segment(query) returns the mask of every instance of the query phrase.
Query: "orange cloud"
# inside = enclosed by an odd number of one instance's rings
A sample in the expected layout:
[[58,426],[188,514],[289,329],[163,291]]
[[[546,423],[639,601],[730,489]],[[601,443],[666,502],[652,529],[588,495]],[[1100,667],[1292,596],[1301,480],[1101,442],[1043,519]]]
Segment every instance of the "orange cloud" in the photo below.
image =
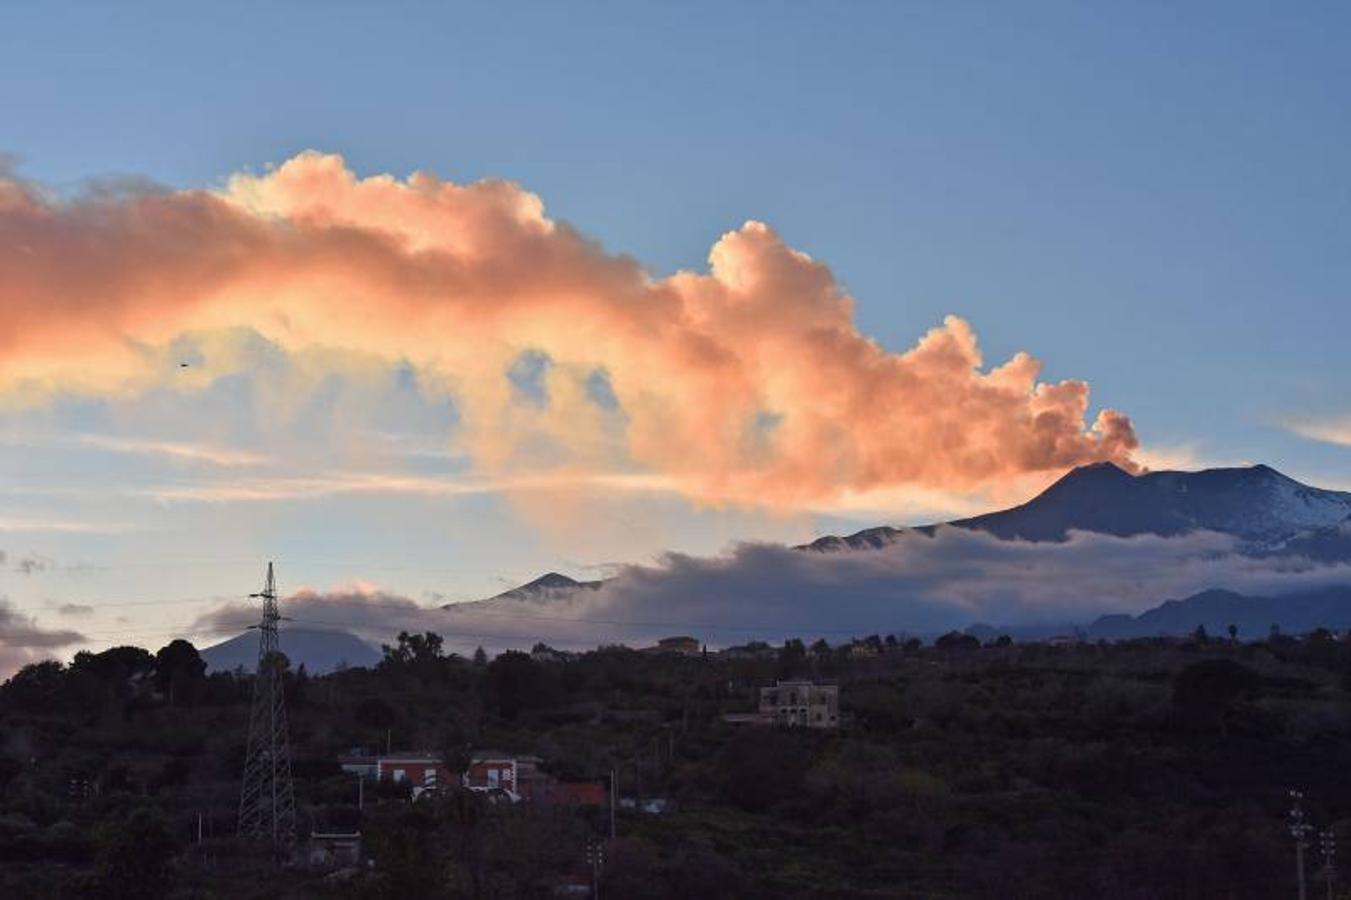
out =
[[[17,180],[0,178],[0,391],[34,397],[51,387],[112,393],[147,386],[146,350],[186,331],[249,327],[290,350],[325,346],[409,361],[454,394],[473,459],[490,474],[520,468],[527,439],[543,436],[563,454],[562,466],[581,472],[633,462],[702,500],[800,506],[853,493],[900,487],[966,492],[1011,479],[1106,459],[1130,467],[1137,441],[1127,416],[1104,409],[1087,428],[1088,386],[1082,382],[1038,383],[1039,363],[1025,353],[987,371],[969,323],[951,316],[905,353],[888,352],[856,329],[849,298],[826,267],[789,247],[768,227],[754,221],[722,236],[709,253],[710,271],[654,279],[632,258],[611,255],[570,227],[547,219],[540,199],[513,184],[495,180],[460,186],[426,174],[357,178],[340,157],[309,152],[263,175],[236,175],[222,192],[125,192],[62,203]],[[548,401],[523,411],[505,372],[527,350],[551,361],[540,382]],[[603,377],[615,403],[598,403],[586,385]]]

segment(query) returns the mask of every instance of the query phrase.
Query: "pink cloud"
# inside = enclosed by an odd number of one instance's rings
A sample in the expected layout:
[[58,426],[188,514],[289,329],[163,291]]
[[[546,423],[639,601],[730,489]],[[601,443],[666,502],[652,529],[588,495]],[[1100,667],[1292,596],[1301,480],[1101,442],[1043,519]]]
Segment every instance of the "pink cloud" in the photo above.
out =
[[[507,181],[456,185],[426,174],[357,178],[337,156],[305,152],[265,175],[236,175],[223,193],[131,191],[57,203],[12,178],[0,185],[0,390],[59,387],[101,392],[138,390],[147,385],[144,348],[188,331],[247,326],[288,349],[323,346],[404,360],[432,375],[456,397],[468,450],[482,471],[498,475],[521,468],[521,448],[540,434],[562,450],[572,471],[612,471],[616,463],[635,464],[697,500],[799,507],[861,492],[903,487],[961,492],[1104,459],[1132,468],[1137,441],[1129,418],[1107,409],[1087,424],[1089,388],[1083,381],[1039,382],[1039,363],[1026,353],[987,369],[970,324],[951,316],[903,353],[890,352],[857,330],[849,298],[825,266],[788,246],[767,226],[754,221],[722,236],[709,252],[710,271],[654,279],[632,258],[610,255],[568,225],[549,220],[538,197]],[[542,385],[549,402],[530,412],[517,409],[504,372],[526,350],[552,361]],[[603,371],[619,410],[596,403],[583,386]]]

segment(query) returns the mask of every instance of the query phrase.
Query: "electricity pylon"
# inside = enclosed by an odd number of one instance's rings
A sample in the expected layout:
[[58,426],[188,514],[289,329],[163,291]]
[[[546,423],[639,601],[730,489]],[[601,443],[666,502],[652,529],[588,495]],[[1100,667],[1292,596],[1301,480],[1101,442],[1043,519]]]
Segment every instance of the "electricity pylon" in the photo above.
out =
[[259,650],[240,803],[238,831],[241,836],[269,841],[277,851],[289,847],[295,840],[295,805],[283,681],[284,659],[278,648],[278,609],[273,567],[269,561],[264,591],[249,596],[263,600],[262,620],[257,627],[260,633]]

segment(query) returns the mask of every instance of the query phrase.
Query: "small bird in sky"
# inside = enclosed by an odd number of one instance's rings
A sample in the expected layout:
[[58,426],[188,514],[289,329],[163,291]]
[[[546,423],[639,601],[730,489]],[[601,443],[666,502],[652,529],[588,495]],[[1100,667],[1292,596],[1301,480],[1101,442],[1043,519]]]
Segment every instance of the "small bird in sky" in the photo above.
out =
[[186,362],[181,362],[178,364],[179,368],[186,368],[190,367],[190,363]]

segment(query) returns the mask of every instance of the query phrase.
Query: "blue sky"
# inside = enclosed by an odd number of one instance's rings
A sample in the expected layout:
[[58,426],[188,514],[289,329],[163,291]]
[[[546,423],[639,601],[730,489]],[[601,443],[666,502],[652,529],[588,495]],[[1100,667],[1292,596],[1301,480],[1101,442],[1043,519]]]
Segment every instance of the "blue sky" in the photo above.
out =
[[[42,4],[8,7],[0,34],[0,150],[15,155],[22,176],[67,191],[92,178],[133,175],[176,187],[219,186],[229,174],[280,162],[309,147],[342,154],[359,174],[428,170],[458,182],[504,176],[541,195],[550,213],[661,274],[704,267],[709,244],[750,217],[768,222],[792,245],[828,265],[854,298],[861,331],[900,351],[952,312],[972,321],[989,361],[1026,349],[1046,362],[1045,377],[1087,379],[1094,404],[1130,413],[1148,451],[1194,464],[1259,461],[1325,486],[1351,486],[1351,447],[1299,436],[1280,423],[1348,420],[1351,382],[1351,196],[1350,11],[1345,4],[770,3],[588,4]],[[547,568],[608,561],[602,541],[554,540],[490,496],[446,507],[406,495],[272,509],[269,529],[220,548],[210,538],[244,511],[163,506],[156,527],[180,534],[167,555],[212,562],[207,594],[226,590],[234,560],[291,553],[294,576],[320,585],[364,577],[418,596],[435,590],[464,597]],[[41,586],[5,574],[0,591],[31,608],[68,597],[91,602],[117,591],[174,597],[204,573],[144,576],[132,565],[163,539],[15,532],[0,535],[0,550],[98,562],[121,576],[67,575]],[[710,553],[738,536],[792,539],[841,524],[836,517],[778,518],[749,511],[698,511],[674,500],[614,514],[629,524],[610,547],[617,558],[646,558],[668,546]],[[73,470],[15,449],[11,477],[65,479]],[[9,436],[85,432],[89,424],[7,418]],[[382,540],[381,518],[418,521],[423,538]],[[40,513],[94,515],[49,497]]]

